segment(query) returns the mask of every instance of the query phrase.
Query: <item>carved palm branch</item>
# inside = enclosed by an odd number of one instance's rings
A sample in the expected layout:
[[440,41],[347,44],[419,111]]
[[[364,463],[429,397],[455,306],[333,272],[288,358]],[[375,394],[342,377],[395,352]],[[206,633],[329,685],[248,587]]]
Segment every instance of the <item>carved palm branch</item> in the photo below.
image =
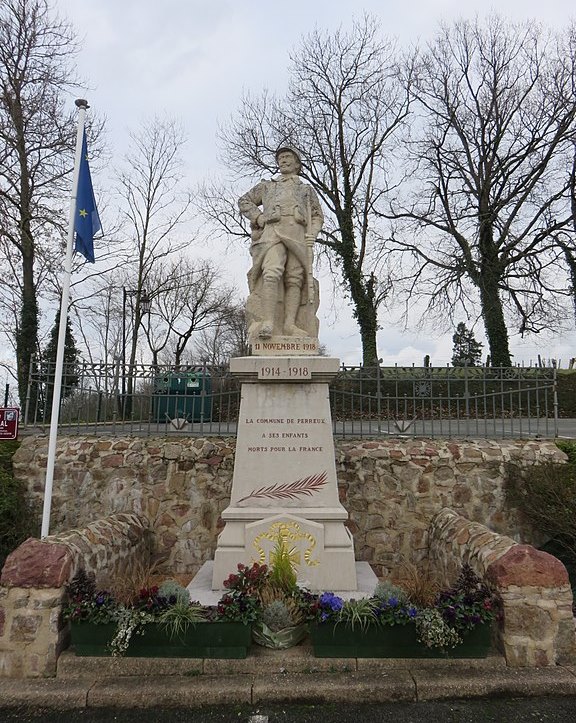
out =
[[288,483],[278,483],[265,486],[253,491],[248,495],[238,500],[238,504],[250,499],[296,499],[302,496],[311,496],[320,489],[327,483],[327,471],[323,472]]

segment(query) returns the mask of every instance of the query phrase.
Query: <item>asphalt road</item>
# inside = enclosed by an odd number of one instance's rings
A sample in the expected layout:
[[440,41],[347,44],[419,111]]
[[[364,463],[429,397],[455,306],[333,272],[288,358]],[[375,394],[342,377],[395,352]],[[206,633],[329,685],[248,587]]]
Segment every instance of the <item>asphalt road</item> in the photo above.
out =
[[[396,437],[401,436],[471,438],[486,438],[491,439],[514,438],[553,439],[556,431],[553,419],[502,419],[496,418],[492,420],[415,420],[391,420],[387,421],[365,420],[353,420],[334,423],[334,433],[336,437]],[[167,436],[171,437],[192,436],[214,436],[223,437],[236,435],[237,427],[236,423],[196,422],[186,425],[180,431],[168,424],[125,422],[114,424],[98,424],[62,425],[59,429],[59,434],[85,434],[101,436]],[[576,438],[576,419],[563,418],[558,420],[557,430],[559,438]],[[48,436],[49,430],[48,426],[30,425],[26,427],[20,427],[19,433],[25,436],[42,434]]]
[[430,701],[418,703],[393,703],[373,705],[279,705],[256,707],[239,706],[193,709],[85,709],[66,711],[21,708],[15,709],[0,709],[0,718],[3,722],[14,721],[41,721],[45,723],[100,723],[112,721],[123,723],[353,723],[496,723],[571,723],[576,720],[576,697],[501,698],[446,701]]

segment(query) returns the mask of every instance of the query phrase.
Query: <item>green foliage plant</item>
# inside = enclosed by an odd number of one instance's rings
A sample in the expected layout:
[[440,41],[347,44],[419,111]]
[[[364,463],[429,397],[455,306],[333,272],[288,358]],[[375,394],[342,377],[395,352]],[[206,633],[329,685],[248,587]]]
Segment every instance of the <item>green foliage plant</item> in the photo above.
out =
[[[63,400],[72,395],[79,383],[78,362],[79,355],[69,318],[67,319],[65,331],[64,354],[62,372],[63,372],[61,394]],[[44,410],[44,419],[49,420],[51,416],[54,386],[53,382],[55,370],[60,320],[60,310],[57,310],[49,340],[42,355],[43,369],[47,381],[45,389]]]
[[172,605],[168,607],[160,614],[159,621],[160,625],[167,631],[171,639],[178,638],[182,638],[186,633],[189,627],[198,623],[207,621],[202,606],[198,603],[190,603],[189,596],[187,601],[179,599]]
[[274,600],[262,611],[262,621],[271,631],[276,632],[294,625],[294,622],[289,609],[284,601],[278,600]]
[[353,599],[345,601],[337,617],[337,623],[342,623],[347,626],[352,630],[358,629],[365,631],[372,625],[378,624],[379,620],[376,613],[377,608],[374,600],[370,598],[361,598],[359,599]]
[[567,462],[572,468],[576,469],[576,441],[570,440],[556,440],[556,446],[566,454],[568,458]]
[[280,531],[271,555],[270,584],[275,587],[287,593],[291,592],[295,589],[297,580],[296,566],[293,560],[293,551],[289,549],[281,532]]
[[406,591],[401,587],[392,583],[388,580],[378,582],[378,583],[374,591],[373,596],[378,600],[386,602],[391,599],[396,600],[400,603],[404,603],[408,602],[408,597]]
[[190,604],[190,594],[187,589],[174,580],[167,580],[161,584],[158,590],[158,596],[164,598],[174,603]]

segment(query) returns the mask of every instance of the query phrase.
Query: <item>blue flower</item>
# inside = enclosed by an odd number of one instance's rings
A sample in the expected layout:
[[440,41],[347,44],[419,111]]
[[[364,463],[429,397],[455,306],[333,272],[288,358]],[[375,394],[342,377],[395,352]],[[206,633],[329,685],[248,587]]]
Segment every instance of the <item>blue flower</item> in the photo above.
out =
[[331,592],[326,592],[321,595],[320,600],[320,606],[328,608],[334,612],[336,612],[342,609],[344,602],[341,598],[335,595]]

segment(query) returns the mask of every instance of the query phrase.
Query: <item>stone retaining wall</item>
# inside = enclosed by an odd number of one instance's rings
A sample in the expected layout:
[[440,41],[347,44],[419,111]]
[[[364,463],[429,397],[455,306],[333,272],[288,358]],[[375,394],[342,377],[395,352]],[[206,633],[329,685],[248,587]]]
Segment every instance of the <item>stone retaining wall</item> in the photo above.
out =
[[30,538],[7,557],[0,580],[0,677],[36,677],[55,675],[57,658],[68,642],[66,629],[61,616],[66,584],[79,569],[98,573],[100,577],[110,574],[129,562],[146,561],[150,547],[149,530],[145,519],[132,514],[119,514],[95,522],[82,529],[49,536],[40,541]]
[[[403,556],[418,560],[427,556],[429,520],[447,506],[470,520],[482,522],[496,532],[529,542],[540,543],[529,529],[524,529],[515,511],[505,508],[503,487],[504,467],[510,461],[526,464],[547,460],[565,460],[564,454],[550,441],[461,441],[388,439],[379,441],[336,441],[336,460],[341,502],[349,512],[357,559],[371,563],[380,575],[391,572]],[[235,439],[180,438],[174,441],[163,438],[118,438],[60,437],[57,450],[51,528],[54,532],[87,525],[95,519],[121,512],[135,513],[146,519],[154,533],[160,555],[167,555],[166,569],[176,574],[194,574],[206,560],[212,559],[221,525],[220,515],[228,503],[232,479]],[[14,459],[15,474],[26,481],[32,497],[40,502],[42,498],[47,454],[47,439],[42,437],[25,438]]]
[[[355,538],[357,559],[369,561],[380,575],[390,573],[403,557],[417,561],[428,556],[454,574],[464,561],[492,582],[503,600],[501,640],[508,665],[532,666],[574,661],[576,653],[572,599],[565,568],[554,558],[512,538],[528,539],[514,511],[505,507],[503,488],[505,464],[511,460],[524,464],[565,458],[552,442],[383,440],[363,442],[340,442],[336,447],[340,497],[351,515],[349,524]],[[64,586],[80,567],[103,575],[122,564],[147,557],[152,536],[158,553],[167,555],[166,569],[173,574],[194,573],[204,561],[213,556],[221,513],[228,503],[233,467],[234,440],[187,438],[175,442],[158,439],[117,439],[61,438],[58,447],[54,489],[52,530],[64,530],[40,541],[29,539],[8,558],[0,580],[0,676],[25,677],[54,675],[57,658],[66,641],[61,615]],[[27,481],[32,497],[42,498],[46,451],[46,439],[28,438],[15,456],[15,473]]]
[[529,545],[520,545],[510,538],[493,532],[479,523],[471,522],[449,509],[444,509],[432,519],[429,532],[430,546],[430,559],[441,569],[453,575],[463,564],[468,563],[478,575],[488,580],[501,598],[502,606],[499,628],[501,646],[508,666],[543,666],[574,662],[576,658],[576,641],[575,622],[572,609],[573,598],[566,568],[558,559]]

